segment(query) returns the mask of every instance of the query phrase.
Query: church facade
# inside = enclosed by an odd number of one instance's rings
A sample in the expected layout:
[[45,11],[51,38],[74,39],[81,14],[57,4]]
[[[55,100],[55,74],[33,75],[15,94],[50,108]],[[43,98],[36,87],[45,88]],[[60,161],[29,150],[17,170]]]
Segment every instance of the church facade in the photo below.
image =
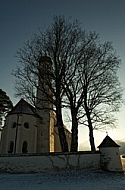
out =
[[[20,153],[35,153],[56,152],[61,152],[60,140],[59,139],[58,130],[55,126],[56,119],[54,113],[48,110],[47,113],[44,111],[42,116],[37,114],[35,108],[23,99],[22,98],[8,114],[6,118],[5,124],[2,131],[1,142],[1,154]],[[66,136],[68,143],[70,149],[71,136],[71,133],[64,127]]]

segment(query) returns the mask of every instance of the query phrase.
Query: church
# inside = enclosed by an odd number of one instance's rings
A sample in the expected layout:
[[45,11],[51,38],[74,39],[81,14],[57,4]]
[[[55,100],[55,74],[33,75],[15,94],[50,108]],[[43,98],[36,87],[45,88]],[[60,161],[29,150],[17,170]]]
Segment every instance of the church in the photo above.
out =
[[[36,153],[57,152],[61,152],[60,140],[59,139],[58,129],[56,126],[56,117],[53,111],[48,108],[48,109],[38,109],[34,107],[22,98],[12,109],[7,115],[1,136],[1,140],[0,153],[3,154],[11,154],[9,153],[17,154]],[[69,130],[64,126],[64,129],[69,148],[70,150],[71,138],[71,134]],[[40,68],[43,64],[49,64],[47,63],[51,60],[47,57],[43,57],[42,56]],[[39,103],[37,100],[37,104],[39,104],[39,107],[50,106],[50,104],[44,101],[40,101]],[[38,87],[37,94],[37,98],[40,99],[39,97],[43,97],[44,96],[40,91]]]
[[[59,139],[58,131],[57,127],[55,127],[56,118],[54,113],[52,111],[50,114],[48,110],[48,115],[44,110],[43,117],[37,114],[35,108],[23,99],[22,98],[8,114],[6,117],[5,124],[2,131],[1,142],[1,154],[16,153],[35,153],[56,152],[61,152],[60,140]],[[67,130],[65,126],[64,125],[65,132],[69,147],[70,148],[71,137],[71,133]]]

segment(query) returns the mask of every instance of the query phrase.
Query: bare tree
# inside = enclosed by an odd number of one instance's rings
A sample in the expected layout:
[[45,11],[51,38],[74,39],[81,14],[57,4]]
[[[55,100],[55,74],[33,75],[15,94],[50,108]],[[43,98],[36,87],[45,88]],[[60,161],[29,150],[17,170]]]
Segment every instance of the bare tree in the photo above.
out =
[[[74,132],[73,136],[74,136],[75,141],[72,141],[72,148],[75,152],[77,145],[77,127],[78,123],[83,123],[88,126],[89,130],[89,137],[91,149],[93,151],[95,151],[95,145],[94,140],[93,129],[98,129],[102,128],[106,126],[114,127],[116,119],[113,116],[114,113],[118,112],[121,106],[122,102],[122,93],[123,91],[120,85],[117,75],[117,71],[120,65],[120,59],[116,56],[111,43],[109,42],[102,44],[99,43],[99,37],[94,33],[90,33],[90,35],[86,34],[84,39],[86,39],[82,45],[81,50],[81,56],[77,65],[74,69],[74,73],[73,77],[66,78],[64,83],[66,93],[70,103],[71,108],[72,124],[72,129]],[[65,75],[68,76],[68,74]]]
[[[105,124],[110,123],[109,116],[109,111],[115,112],[119,110],[122,98],[122,91],[116,74],[120,63],[120,61],[113,51],[113,47],[109,42],[102,44],[99,43],[99,38],[97,34],[93,32],[88,33],[80,27],[79,21],[70,22],[63,17],[64,16],[54,17],[53,24],[44,31],[41,29],[39,35],[35,35],[32,40],[26,43],[23,49],[19,49],[17,54],[21,63],[13,73],[17,79],[16,83],[17,95],[21,95],[35,103],[36,101],[36,89],[38,89],[38,76],[41,82],[40,88],[39,90],[44,93],[46,100],[50,102],[53,106],[49,108],[55,111],[57,119],[57,126],[58,126],[62,151],[68,151],[63,126],[62,109],[67,108],[71,110],[72,130],[72,134],[71,151],[76,152],[78,147],[78,124],[83,121],[89,127],[89,131],[91,150],[95,151],[93,130],[98,122]],[[51,65],[49,69],[45,64],[43,67],[43,71],[40,75],[39,64],[40,58],[46,55],[51,59]],[[48,86],[49,91],[46,91],[45,86]]]
[[84,94],[84,101],[83,106],[85,111],[89,129],[90,142],[91,146],[91,150],[95,150],[93,131],[94,128],[98,128],[103,125],[112,126],[114,126],[115,120],[115,119],[112,114],[119,111],[122,101],[122,93],[123,91],[120,85],[117,75],[117,71],[120,65],[120,59],[116,56],[111,43],[107,42],[103,44],[99,44],[96,42],[90,47],[85,51],[85,55],[87,50],[87,58],[85,59],[83,58],[86,64],[83,65],[85,65],[84,70],[83,86]]
[[[63,127],[62,108],[64,105],[62,100],[64,93],[62,86],[63,79],[67,68],[66,64],[71,63],[71,59],[73,60],[74,55],[76,50],[75,49],[80,42],[81,29],[78,26],[78,22],[74,21],[71,23],[67,21],[64,17],[54,17],[54,21],[51,27],[47,28],[45,32],[40,30],[40,34],[34,36],[32,40],[27,42],[24,48],[19,50],[17,53],[18,58],[21,63],[13,73],[16,78],[16,94],[19,96],[25,97],[27,100],[35,104],[36,100],[36,89],[39,89],[38,82],[38,76],[41,81],[40,90],[45,94],[46,100],[51,102],[54,105],[52,109],[56,112],[57,124],[59,130],[59,134],[62,148],[62,151],[68,151],[68,148]],[[44,71],[40,76],[39,67],[39,60],[46,55],[51,58],[52,65],[50,71],[44,64]],[[51,92],[52,96],[45,90],[44,86],[48,86]],[[48,75],[51,78],[48,81]]]

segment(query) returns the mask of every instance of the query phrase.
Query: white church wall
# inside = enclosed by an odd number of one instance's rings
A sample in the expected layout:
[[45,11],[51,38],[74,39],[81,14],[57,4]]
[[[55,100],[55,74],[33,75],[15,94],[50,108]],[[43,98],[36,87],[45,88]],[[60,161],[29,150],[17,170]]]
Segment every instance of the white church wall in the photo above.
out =
[[[41,123],[38,128],[38,141],[39,147],[38,145],[38,150],[39,154],[41,152],[50,152],[50,114],[48,113],[46,113],[46,111],[41,111],[41,116],[42,114],[41,118],[42,117]],[[43,115],[42,113],[43,112]]]
[[12,115],[6,118],[6,120],[5,125],[2,131],[1,146],[1,153],[8,153],[9,147],[9,142],[13,141],[14,143],[15,139],[15,135],[16,131],[15,133],[15,128],[13,128],[13,125],[16,121],[17,123],[17,115]]
[[[28,153],[35,153],[36,151],[36,143],[37,131],[36,118],[33,116],[24,114],[22,117],[21,126],[19,126],[18,137],[18,142],[17,147],[19,147],[18,151],[16,152],[21,153],[22,153],[22,146],[23,142],[27,142],[28,143],[27,146],[28,144],[27,149]],[[28,124],[27,128],[26,126],[25,128],[25,124]]]
[[[34,116],[25,114],[11,114],[13,115],[9,115],[6,120],[5,127],[4,127],[2,132],[1,147],[1,153],[3,154],[7,154],[9,150],[9,146],[10,142],[13,142],[14,146],[13,145],[13,150],[12,152],[18,153],[22,153],[22,148],[23,142],[27,142],[27,151],[30,153],[35,153],[36,151],[36,142],[37,132],[36,119]],[[24,125],[27,124],[26,126]]]
[[30,155],[24,156],[26,155],[18,156],[7,156],[9,155],[4,156],[0,156],[0,172],[22,173],[26,173],[43,172],[48,170],[52,170],[79,169],[100,169],[100,154],[98,153],[94,154],[90,153],[89,154],[81,153],[71,154],[73,153],[66,153],[64,154],[59,153],[55,154]]

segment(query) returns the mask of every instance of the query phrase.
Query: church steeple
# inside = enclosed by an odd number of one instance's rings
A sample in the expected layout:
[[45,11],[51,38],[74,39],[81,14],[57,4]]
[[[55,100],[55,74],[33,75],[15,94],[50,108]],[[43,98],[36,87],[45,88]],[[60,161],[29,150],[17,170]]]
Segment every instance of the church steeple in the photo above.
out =
[[50,108],[50,90],[49,86],[51,81],[50,80],[50,73],[51,65],[51,61],[50,57],[46,56],[42,56],[39,61],[38,74],[38,79],[39,77],[38,82],[37,92],[36,101],[36,105],[37,111],[40,116],[41,115],[40,111],[38,111],[39,110],[43,110],[42,109],[46,110]]
[[54,143],[54,137],[50,134],[52,134],[51,123],[52,123],[52,119],[51,114],[52,116],[52,110],[49,108],[52,108],[52,105],[50,100],[51,96],[51,94],[49,86],[51,81],[50,80],[51,59],[48,56],[44,56],[40,58],[39,62],[39,66],[38,70],[39,78],[37,91],[36,104],[36,111],[38,115],[42,118],[38,130],[38,137],[40,145],[39,144],[40,150],[38,151],[43,152],[48,152],[52,151],[50,147],[50,144]]

